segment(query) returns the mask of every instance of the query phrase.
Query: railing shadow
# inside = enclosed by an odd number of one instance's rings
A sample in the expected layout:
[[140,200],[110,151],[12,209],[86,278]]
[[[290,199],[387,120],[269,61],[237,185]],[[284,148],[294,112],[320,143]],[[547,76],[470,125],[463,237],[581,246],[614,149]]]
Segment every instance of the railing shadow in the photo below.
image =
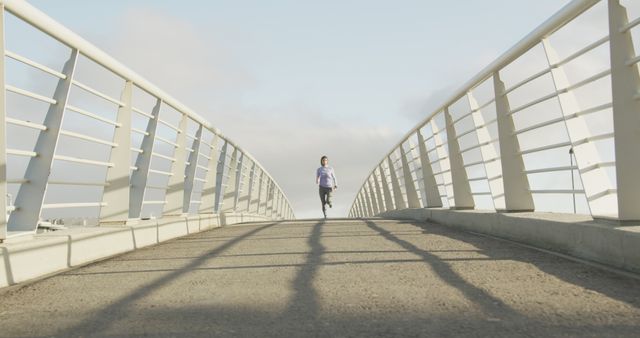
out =
[[[479,249],[482,254],[495,259],[509,258],[513,260],[533,265],[538,269],[568,283],[603,294],[611,298],[625,303],[636,308],[640,308],[640,279],[634,279],[603,270],[592,266],[572,261],[568,259],[533,249],[532,247],[516,244],[515,242],[505,241],[460,230],[456,230],[440,224],[411,221],[405,221],[401,223],[410,224],[422,228],[424,233],[445,236],[469,244]],[[511,246],[529,254],[525,257],[507,256],[499,251]],[[605,278],[615,282],[618,287],[612,287],[610,283],[604,283],[597,281],[595,277]],[[495,242],[500,242],[498,246]]]
[[171,271],[167,274],[150,282],[143,286],[113,302],[110,306],[106,307],[95,313],[89,318],[85,319],[81,324],[67,328],[63,331],[58,333],[59,336],[90,336],[98,332],[102,332],[110,326],[112,322],[126,315],[127,308],[131,306],[137,301],[149,295],[154,291],[170,283],[183,275],[192,271],[203,264],[211,258],[227,250],[253,235],[278,224],[280,222],[273,222],[256,228],[241,235],[212,250],[210,250],[196,259],[179,269]]
[[473,303],[481,307],[484,312],[491,317],[510,321],[526,319],[525,317],[498,298],[491,295],[487,292],[466,281],[452,269],[450,265],[437,256],[425,250],[419,248],[413,244],[398,237],[391,232],[379,226],[373,220],[364,220],[365,224],[371,229],[376,231],[384,238],[397,244],[409,252],[421,257],[424,262],[429,265],[438,276],[445,282],[459,291],[466,298]]

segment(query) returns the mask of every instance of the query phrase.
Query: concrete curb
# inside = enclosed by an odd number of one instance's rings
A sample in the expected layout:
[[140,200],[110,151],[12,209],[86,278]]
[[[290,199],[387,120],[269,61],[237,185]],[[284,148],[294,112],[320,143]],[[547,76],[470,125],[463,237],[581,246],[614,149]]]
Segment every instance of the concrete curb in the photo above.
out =
[[268,221],[267,217],[258,215],[229,213],[230,214],[211,214],[180,216],[170,216],[159,219],[135,221],[129,224],[117,226],[80,227],[11,239],[0,245],[0,287],[4,287],[64,270],[73,267],[156,244],[179,237],[223,226],[253,221]]
[[406,209],[385,212],[379,215],[384,218],[399,219],[407,219],[432,222],[465,230],[481,233],[530,245],[540,248],[599,263],[636,273],[640,273],[640,225],[620,226],[598,221],[582,215],[528,212],[518,213],[499,213],[488,211],[436,209]]

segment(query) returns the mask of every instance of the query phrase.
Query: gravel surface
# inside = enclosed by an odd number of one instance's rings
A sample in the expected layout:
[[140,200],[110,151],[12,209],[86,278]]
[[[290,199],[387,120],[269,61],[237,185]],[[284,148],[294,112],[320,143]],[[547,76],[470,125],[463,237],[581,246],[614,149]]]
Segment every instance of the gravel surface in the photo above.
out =
[[280,337],[640,337],[640,280],[626,277],[517,245],[433,224],[372,219],[368,220],[291,221],[226,227],[192,235],[75,269],[41,280],[0,290],[0,337],[154,336],[196,337],[211,336]]

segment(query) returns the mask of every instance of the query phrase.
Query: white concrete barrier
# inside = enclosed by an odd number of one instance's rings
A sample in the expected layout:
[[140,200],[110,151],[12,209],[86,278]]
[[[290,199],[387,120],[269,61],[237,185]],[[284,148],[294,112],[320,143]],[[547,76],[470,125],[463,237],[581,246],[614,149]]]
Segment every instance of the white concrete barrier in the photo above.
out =
[[432,222],[465,230],[480,233],[511,240],[556,252],[622,269],[636,273],[640,273],[640,225],[620,225],[592,219],[588,216],[570,214],[525,212],[521,213],[498,213],[489,211],[467,210],[432,209],[406,209],[386,212],[380,215],[384,218],[401,219],[407,219]]
[[19,237],[0,244],[0,287],[4,287],[47,275],[94,261],[163,242],[172,239],[222,226],[255,221],[269,221],[267,217],[259,215],[236,213],[228,214],[207,214],[183,216],[165,217],[158,219],[136,221],[130,224],[119,226],[80,227],[28,236]]

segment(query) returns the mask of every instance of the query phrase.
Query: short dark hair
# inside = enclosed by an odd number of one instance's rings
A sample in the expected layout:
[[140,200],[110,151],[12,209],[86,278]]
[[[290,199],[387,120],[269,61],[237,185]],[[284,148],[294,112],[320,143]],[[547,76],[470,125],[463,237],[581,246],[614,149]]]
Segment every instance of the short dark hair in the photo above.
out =
[[322,161],[325,159],[329,160],[328,159],[328,157],[323,155],[320,160],[320,164],[322,165]]

